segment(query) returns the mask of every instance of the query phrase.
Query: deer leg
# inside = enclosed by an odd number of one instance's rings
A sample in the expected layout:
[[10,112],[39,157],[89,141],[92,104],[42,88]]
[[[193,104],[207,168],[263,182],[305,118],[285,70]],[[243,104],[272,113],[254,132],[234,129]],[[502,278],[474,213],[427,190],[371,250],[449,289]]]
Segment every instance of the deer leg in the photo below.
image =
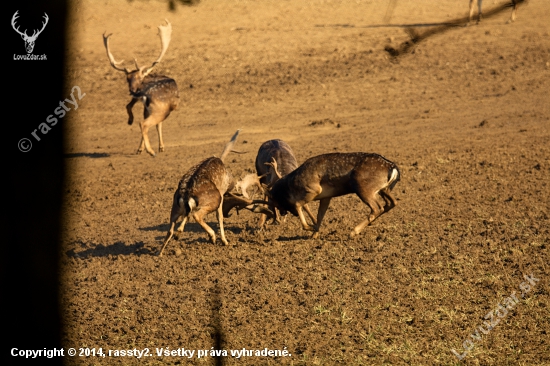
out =
[[517,12],[518,5],[516,1],[514,0],[512,0],[513,9],[512,10],[511,18],[509,19],[507,23],[510,23],[515,21]]
[[482,0],[478,0],[478,23],[481,22],[482,18],[483,18],[482,9]]
[[371,212],[366,220],[365,220],[355,227],[351,233],[351,237],[357,235],[364,229],[364,227],[368,225],[376,219],[376,218],[386,211],[380,207],[374,194],[369,194],[363,191],[356,192],[361,200],[370,208]]
[[143,137],[141,139],[140,145],[136,153],[137,154],[139,155],[140,154],[143,152],[145,145]]
[[[138,155],[142,153],[145,147],[145,141],[143,137],[143,133],[142,132],[142,137],[139,148],[138,149],[136,154],[138,154]],[[150,115],[150,113],[147,107],[145,105],[144,107],[144,122]],[[142,124],[140,124],[140,129],[143,130]],[[136,99],[135,99],[136,101],[138,100]]]
[[317,220],[311,211],[308,205],[306,203],[303,208],[311,219],[314,226],[315,225],[317,224]]
[[149,128],[158,124],[159,123],[159,119],[158,117],[154,115],[150,115],[148,118],[143,121],[141,125],[142,127],[142,136],[146,151],[152,156],[156,156],[155,152],[152,149],[149,141],[148,134]]
[[[261,231],[264,227],[267,216],[266,215],[262,213],[260,216],[258,223],[258,225]],[[266,195],[264,195],[264,201],[266,201],[268,200],[268,196]]]
[[175,222],[174,220],[171,224],[171,225],[170,229],[165,238],[163,245],[160,250],[158,255],[161,256],[166,246],[172,237],[174,232]]
[[385,189],[380,191],[380,194],[384,199],[387,203],[387,204],[384,208],[384,212],[387,212],[393,208],[397,205],[397,203],[395,199],[391,194],[388,188]]
[[203,218],[208,212],[202,208],[193,213],[193,217],[198,224],[207,232],[211,239],[212,243],[216,244],[216,236],[214,230],[204,222]]
[[178,232],[182,233],[184,230],[184,228],[187,222],[188,218],[188,216],[185,216],[183,219],[183,220],[177,230]]
[[[474,12],[474,0],[470,0],[469,3],[469,17],[468,24],[470,24],[472,20]],[[477,1],[478,5],[478,22],[480,22],[482,18],[482,0],[479,0]]]
[[302,208],[302,206],[296,206],[299,218],[301,223],[304,230],[309,231],[315,231],[314,227],[308,224],[305,218]]
[[222,201],[219,206],[217,210],[217,217],[219,225],[220,231],[220,236],[223,243],[223,244],[227,246],[228,245],[228,241],[226,239],[224,231],[223,220],[223,212],[222,208],[223,204],[223,195],[222,197]]
[[162,122],[161,122],[157,124],[156,127],[158,133],[159,143],[159,152],[164,152],[164,145],[162,135]]
[[132,98],[132,100],[128,103],[126,107],[128,115],[129,115],[128,124],[132,126],[134,118],[133,114],[132,109],[135,104],[138,100],[137,98]]
[[315,232],[312,237],[313,239],[317,239],[319,236],[319,230],[323,219],[329,206],[331,200],[330,196],[329,198],[325,198],[320,200],[319,206],[316,223],[314,227]]

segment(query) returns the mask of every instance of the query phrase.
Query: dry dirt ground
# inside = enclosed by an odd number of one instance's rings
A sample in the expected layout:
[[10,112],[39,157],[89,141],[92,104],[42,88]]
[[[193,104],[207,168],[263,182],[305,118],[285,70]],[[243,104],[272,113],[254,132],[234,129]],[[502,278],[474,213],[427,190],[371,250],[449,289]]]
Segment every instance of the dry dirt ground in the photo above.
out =
[[[388,1],[351,0],[203,1],[192,7],[177,3],[173,12],[165,1],[74,1],[67,95],[75,84],[85,93],[77,109],[68,114],[67,162],[70,169],[65,202],[66,221],[61,259],[65,347],[111,350],[149,349],[149,357],[67,357],[69,365],[132,364],[261,364],[316,365],[427,364],[550,365],[550,301],[549,297],[550,193],[550,6],[546,0],[532,0],[520,7],[517,22],[508,25],[509,9],[470,27],[454,27],[428,37],[397,58],[384,51],[409,40],[405,25],[416,24],[418,33],[430,29],[422,24],[444,23],[467,15],[467,0],[397,1],[388,25],[383,26]],[[178,240],[170,242],[163,257],[155,256],[168,229],[172,196],[183,173],[202,159],[218,154],[237,128],[242,129],[236,148],[246,154],[230,154],[227,164],[236,178],[253,171],[256,151],[263,141],[279,137],[291,145],[299,161],[327,152],[376,152],[399,164],[402,178],[393,191],[399,206],[370,225],[359,237],[349,239],[349,231],[368,214],[368,207],[353,195],[333,199],[318,240],[311,239],[294,216],[257,234],[255,214],[244,211],[225,220],[226,234],[231,246],[213,245],[198,224],[192,221]],[[134,106],[138,121],[128,127],[125,106],[130,100],[124,74],[109,66],[101,35],[109,31],[114,58],[151,63],[158,55],[160,44],[156,28],[167,17],[174,28],[168,52],[155,71],[175,78],[181,95],[179,108],[164,122],[165,153],[135,155],[140,139],[141,104]],[[237,350],[287,349],[289,357],[197,357],[198,350]],[[194,358],[157,356],[157,348],[196,350]],[[519,301],[506,312],[496,309],[514,292]],[[501,321],[487,332],[488,312]],[[149,132],[153,149],[158,150],[156,129]],[[206,219],[217,230],[214,213]],[[502,1],[485,1],[488,10]],[[460,362],[450,349],[466,356]]]

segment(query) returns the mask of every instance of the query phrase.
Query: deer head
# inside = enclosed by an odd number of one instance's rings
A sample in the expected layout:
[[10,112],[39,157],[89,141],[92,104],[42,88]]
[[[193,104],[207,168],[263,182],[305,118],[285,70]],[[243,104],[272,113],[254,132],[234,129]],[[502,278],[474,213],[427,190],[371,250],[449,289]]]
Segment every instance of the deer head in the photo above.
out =
[[19,31],[19,27],[16,27],[16,20],[19,16],[17,10],[13,15],[11,23],[14,30],[19,34],[20,34],[25,43],[25,47],[28,54],[32,53],[34,48],[35,42],[40,33],[43,31],[47,24],[49,19],[46,12],[44,16],[45,20],[41,30],[34,30],[33,34],[30,36],[27,35],[26,30],[23,32]]
[[161,60],[166,52],[171,39],[171,34],[172,30],[171,23],[167,20],[165,20],[168,25],[161,25],[158,27],[161,40],[161,52],[156,61],[155,60],[151,66],[139,66],[137,61],[134,57],[134,61],[136,70],[131,71],[127,68],[123,68],[119,65],[125,61],[116,61],[109,48],[109,38],[112,34],[107,35],[103,34],[104,45],[106,49],[107,55],[110,62],[111,66],[117,70],[125,73],[131,94],[135,95],[139,94],[144,78],[151,73],[154,68]]

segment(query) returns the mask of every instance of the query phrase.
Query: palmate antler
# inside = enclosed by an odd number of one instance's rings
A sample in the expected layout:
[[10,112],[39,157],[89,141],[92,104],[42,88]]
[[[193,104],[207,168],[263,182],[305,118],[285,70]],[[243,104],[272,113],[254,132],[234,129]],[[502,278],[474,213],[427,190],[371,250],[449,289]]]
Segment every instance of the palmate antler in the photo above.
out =
[[[156,61],[154,61],[152,65],[143,72],[144,76],[148,75],[152,71],[156,64],[160,62],[167,50],[171,40],[171,36],[172,30],[171,23],[165,18],[167,25],[161,25],[158,27],[159,31],[159,35],[161,39],[161,52],[159,56]],[[137,64],[137,60],[135,60],[136,66],[140,69]]]
[[274,217],[273,211],[267,207],[262,205],[269,205],[269,203],[265,201],[261,200],[254,200],[243,196],[239,196],[233,193],[228,192],[224,196],[223,205],[222,209],[224,218],[227,218],[231,216],[229,213],[233,208],[237,208],[237,212],[242,209],[246,209],[254,213],[259,213],[267,215],[270,218]]
[[[159,35],[161,39],[161,52],[158,58],[149,67],[145,66],[140,67],[137,62],[137,59],[134,58],[134,62],[137,70],[141,71],[144,77],[148,75],[153,69],[162,59],[168,48],[169,44],[171,40],[171,35],[172,29],[171,24],[166,18],[165,20],[167,24],[158,26],[159,31]],[[109,45],[109,37],[113,34],[105,35],[106,31],[103,35],[104,44],[110,63],[112,67],[119,71],[125,72],[127,75],[130,71],[126,68],[122,68],[120,65],[125,61],[116,61],[110,50]]]

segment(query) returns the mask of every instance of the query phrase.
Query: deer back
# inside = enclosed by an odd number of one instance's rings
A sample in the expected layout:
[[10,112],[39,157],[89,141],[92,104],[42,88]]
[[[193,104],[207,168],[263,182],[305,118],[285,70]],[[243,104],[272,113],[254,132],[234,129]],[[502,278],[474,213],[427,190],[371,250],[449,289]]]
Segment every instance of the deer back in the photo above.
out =
[[[307,160],[298,168],[275,183],[270,192],[272,200],[276,202],[279,207],[294,213],[296,203],[306,203],[312,200],[317,200],[328,197],[335,197],[358,192],[359,189],[371,189],[380,190],[391,184],[392,189],[399,177],[398,167],[392,162],[377,154],[357,152],[359,153],[332,153],[316,156]],[[311,192],[320,192],[320,194],[312,196]],[[307,197],[315,197],[310,199]]]
[[190,168],[183,176],[174,195],[171,217],[173,222],[180,216],[185,216],[190,213],[193,207],[198,206],[209,206],[214,211],[219,205],[224,194],[233,187],[233,178],[231,174],[226,168],[220,158],[214,157],[210,157]]
[[158,101],[170,104],[174,110],[176,108],[179,102],[179,92],[175,80],[169,77],[161,75],[147,75],[140,84],[134,85],[128,80],[131,95],[138,98],[141,97],[145,97],[147,105],[152,101]]
[[260,182],[266,184],[272,184],[276,178],[275,173],[264,163],[269,163],[274,159],[276,160],[279,173],[284,176],[295,170],[299,166],[292,150],[288,144],[282,140],[276,139],[275,139],[264,142],[259,148],[255,163],[256,171],[259,177],[267,173],[266,177],[261,177]]

